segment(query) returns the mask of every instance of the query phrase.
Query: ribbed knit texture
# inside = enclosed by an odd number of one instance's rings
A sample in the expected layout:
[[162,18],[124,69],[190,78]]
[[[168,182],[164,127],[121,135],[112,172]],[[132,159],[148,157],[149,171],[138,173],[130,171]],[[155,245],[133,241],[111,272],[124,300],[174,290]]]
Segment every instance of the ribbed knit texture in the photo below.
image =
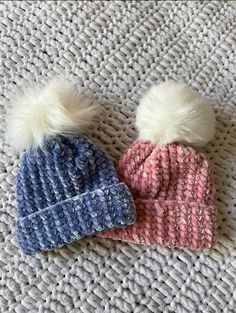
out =
[[[0,296],[0,311],[11,313],[148,313],[221,313],[235,313],[236,289],[235,275],[236,271],[236,209],[235,205],[236,185],[236,96],[235,64],[236,56],[236,11],[229,1],[66,1],[0,1],[0,56],[1,60],[0,71],[0,217],[0,275],[1,279]],[[207,155],[211,160],[216,190],[215,198],[219,223],[217,243],[211,251],[196,251],[153,247],[100,238],[79,240],[49,255],[39,254],[34,257],[25,257],[16,246],[15,235],[15,178],[18,167],[18,157],[12,154],[4,139],[5,117],[12,94],[29,82],[44,83],[51,77],[66,73],[70,80],[87,93],[91,93],[102,104],[104,112],[90,131],[90,136],[116,162],[124,150],[138,136],[134,129],[135,112],[141,97],[151,85],[171,80],[184,82],[212,101],[217,118],[215,139],[206,147]]]
[[197,249],[213,247],[214,239],[216,216],[216,210],[213,204],[213,187],[211,171],[207,160],[204,154],[198,153],[192,148],[184,146],[180,144],[171,144],[161,147],[157,147],[147,142],[136,141],[121,157],[118,170],[120,174],[120,178],[128,185],[135,199],[137,210],[137,220],[135,224],[125,229],[107,232],[102,236],[112,238],[152,245],[177,246],[183,248]]
[[24,253],[32,254],[38,251],[43,251],[58,247],[77,239],[105,230],[125,226],[134,222],[135,212],[132,198],[125,184],[119,182],[112,164],[103,151],[86,139],[81,137],[68,139],[64,138],[58,138],[47,142],[43,150],[39,148],[30,150],[23,156],[17,180],[17,206],[19,217],[17,224],[17,233],[18,241]]

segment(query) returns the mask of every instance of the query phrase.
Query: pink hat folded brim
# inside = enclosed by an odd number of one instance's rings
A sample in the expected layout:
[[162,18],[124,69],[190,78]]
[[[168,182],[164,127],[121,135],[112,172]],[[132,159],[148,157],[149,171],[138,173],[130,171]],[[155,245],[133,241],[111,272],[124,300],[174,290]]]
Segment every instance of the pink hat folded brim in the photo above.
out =
[[128,241],[141,244],[154,245],[159,245],[171,247],[176,247],[194,249],[212,248],[215,238],[216,211],[215,207],[200,203],[171,200],[167,200],[139,199],[141,198],[135,200],[137,212],[137,220],[134,224],[126,228],[100,233],[99,237]]

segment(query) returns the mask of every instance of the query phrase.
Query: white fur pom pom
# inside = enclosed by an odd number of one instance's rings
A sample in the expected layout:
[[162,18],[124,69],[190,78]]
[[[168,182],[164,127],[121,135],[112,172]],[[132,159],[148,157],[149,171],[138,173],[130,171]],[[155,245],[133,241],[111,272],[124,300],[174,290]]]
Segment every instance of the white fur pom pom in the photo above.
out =
[[139,134],[139,140],[150,141],[159,146],[175,142],[187,143],[194,146],[203,146],[209,142],[214,136],[215,122],[215,116],[213,110],[209,104],[203,99],[201,95],[184,84],[169,82],[158,86],[154,86],[145,94],[141,100],[137,110],[136,124]]
[[44,88],[32,90],[26,90],[23,95],[17,99],[9,111],[8,120],[7,139],[14,149],[19,152],[25,149],[38,146],[42,147],[45,140],[58,134],[64,135],[71,134],[80,133],[87,127],[98,112],[98,106],[94,105],[89,105],[88,101],[80,96],[78,96],[72,84],[67,81],[55,79],[47,84]]

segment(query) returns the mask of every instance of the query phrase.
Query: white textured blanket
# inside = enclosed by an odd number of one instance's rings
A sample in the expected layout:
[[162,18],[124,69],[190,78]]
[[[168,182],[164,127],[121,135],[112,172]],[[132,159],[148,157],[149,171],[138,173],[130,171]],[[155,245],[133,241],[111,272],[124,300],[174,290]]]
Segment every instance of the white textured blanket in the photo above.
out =
[[[227,1],[92,1],[0,1],[0,115],[0,222],[0,312],[79,313],[124,313],[201,312],[205,313],[222,312],[236,312],[236,105],[236,9]],[[23,256],[16,245],[15,232],[16,213],[15,206],[15,178],[19,161],[4,141],[5,123],[5,114],[11,96],[17,89],[31,82],[43,82],[57,74],[64,74],[78,85],[83,91],[94,96],[104,107],[104,112],[90,134],[96,143],[105,148],[115,163],[126,146],[137,136],[133,126],[134,112],[141,94],[152,84],[169,79],[186,82],[207,97],[215,106],[217,117],[217,130],[215,139],[206,149],[213,167],[216,189],[216,203],[219,210],[218,242],[213,250],[202,252],[183,251],[176,249],[154,248],[95,238],[84,239],[60,250],[31,257]]]

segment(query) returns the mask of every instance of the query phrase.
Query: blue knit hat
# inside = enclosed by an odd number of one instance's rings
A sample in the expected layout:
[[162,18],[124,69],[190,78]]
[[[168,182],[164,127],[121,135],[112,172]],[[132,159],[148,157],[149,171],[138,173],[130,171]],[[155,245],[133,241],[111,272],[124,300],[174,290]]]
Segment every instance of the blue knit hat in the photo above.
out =
[[48,250],[95,233],[110,229],[123,227],[134,222],[135,216],[133,202],[127,187],[123,183],[119,183],[115,170],[111,162],[102,151],[87,139],[81,138],[60,138],[52,140],[46,143],[44,149],[39,148],[30,150],[23,156],[17,180],[17,206],[19,217],[17,224],[17,235],[19,244],[26,255],[36,252]]
[[[19,244],[25,254],[33,254],[40,251],[44,251],[59,247],[92,234],[110,229],[125,227],[135,222],[135,211],[132,197],[125,184],[119,182],[114,168],[111,161],[107,157],[97,146],[81,135],[77,137],[71,136],[64,137],[59,135],[55,136],[44,134],[40,142],[39,132],[36,132],[39,144],[35,146],[35,138],[31,138],[31,148],[26,151],[21,160],[20,168],[17,178],[16,198],[18,215],[17,228],[17,236]],[[14,122],[15,126],[22,133],[18,123],[19,113],[16,117],[13,109],[9,123]],[[14,135],[10,129],[10,135]],[[75,128],[71,127],[70,132]]]

